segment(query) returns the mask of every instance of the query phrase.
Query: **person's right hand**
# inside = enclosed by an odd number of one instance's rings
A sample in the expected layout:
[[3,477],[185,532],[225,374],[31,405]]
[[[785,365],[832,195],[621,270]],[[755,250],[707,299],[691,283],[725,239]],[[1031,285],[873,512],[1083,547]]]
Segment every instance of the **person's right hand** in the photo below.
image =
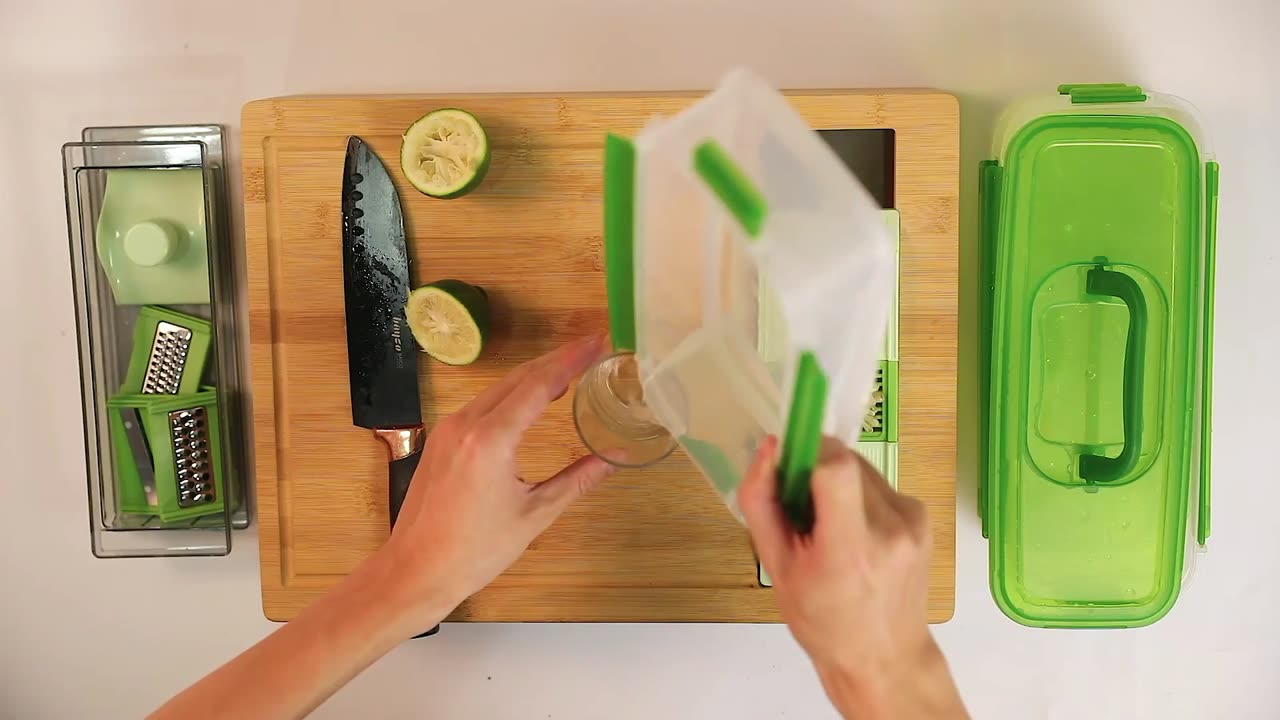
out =
[[738,499],[763,567],[771,576],[782,616],[815,665],[829,697],[847,718],[966,717],[942,656],[927,627],[928,565],[931,541],[926,509],[919,501],[899,494],[862,458],[834,439],[827,438],[810,483],[816,519],[810,533],[800,533],[785,518],[777,494],[777,441],[770,437],[761,447],[739,490]]

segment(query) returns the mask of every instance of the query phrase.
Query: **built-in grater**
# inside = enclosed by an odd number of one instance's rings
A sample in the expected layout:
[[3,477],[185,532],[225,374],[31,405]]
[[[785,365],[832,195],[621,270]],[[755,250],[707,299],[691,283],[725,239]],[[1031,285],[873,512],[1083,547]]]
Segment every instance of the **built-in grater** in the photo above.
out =
[[208,320],[188,315],[157,306],[144,306],[140,311],[134,331],[133,350],[122,392],[130,393],[175,395],[192,393],[198,390],[211,342],[211,327]]
[[859,438],[859,442],[897,442],[897,414],[896,410],[897,390],[897,361],[881,361],[877,369],[866,416],[863,421],[862,431]]
[[[155,328],[146,361],[142,389],[142,394],[157,394],[174,395],[178,393],[194,335],[193,330],[163,319],[155,322]],[[123,423],[129,446],[148,507],[157,506],[158,500],[155,490],[155,471],[153,459],[143,424],[142,413],[136,408],[127,408],[120,411],[125,415]]]
[[[119,461],[121,508],[126,512],[156,516],[164,523],[182,522],[223,511],[226,489],[218,412],[217,390],[204,386],[197,393],[176,395],[132,393],[114,396],[107,404],[114,409],[112,433],[116,456]],[[148,452],[139,452],[129,424],[134,413],[139,417]]]
[[167,321],[161,321],[157,323],[146,365],[142,389],[143,394],[178,394],[185,368],[185,364],[191,348],[193,333],[190,329]]
[[167,416],[172,446],[178,494],[177,503],[180,508],[187,508],[216,501],[217,496],[212,467],[212,445],[210,441],[208,421],[205,408],[200,406],[168,412]]
[[[209,390],[201,391],[200,383],[211,342],[211,327],[207,320],[156,306],[144,306],[139,312],[133,335],[133,347],[122,391],[112,399],[119,417],[111,429],[124,441],[116,443],[116,457],[120,467],[119,507],[126,513],[160,516],[163,521],[173,520],[175,511],[207,506],[219,499],[212,480],[208,421],[202,398]],[[202,443],[200,475],[197,479],[189,466],[191,449],[179,446],[171,425],[181,413],[199,417],[199,427],[184,428],[183,441]],[[184,466],[176,465],[176,458],[182,457]]]
[[862,434],[867,435],[877,435],[883,432],[886,424],[885,407],[885,390],[884,381],[885,369],[883,364],[876,370],[876,376],[867,411],[862,424]]

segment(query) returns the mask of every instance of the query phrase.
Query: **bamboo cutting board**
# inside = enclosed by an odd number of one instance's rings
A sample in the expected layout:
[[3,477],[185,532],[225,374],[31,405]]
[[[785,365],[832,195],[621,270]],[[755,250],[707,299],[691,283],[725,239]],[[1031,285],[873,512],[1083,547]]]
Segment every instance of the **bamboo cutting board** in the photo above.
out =
[[[675,113],[696,98],[691,95],[486,95],[482,96],[290,97],[251,102],[243,109],[242,136],[257,494],[264,613],[273,620],[287,620],[347,574],[386,539],[388,530],[386,450],[368,431],[351,425],[346,363],[339,195],[347,136],[356,134],[372,145],[395,181],[403,204],[414,285],[453,276],[486,287],[492,298],[494,329],[485,353],[473,367],[446,367],[423,356],[420,369],[425,421],[429,427],[515,366],[576,337],[607,328],[601,246],[601,164],[605,131],[634,134],[651,115]],[[577,503],[505,574],[454,612],[451,621],[615,621],[779,622],[772,591],[761,587],[748,535],[682,453],[654,467],[622,473]],[[929,91],[812,91],[790,94],[793,104],[815,128],[892,128],[895,132],[895,204],[901,215],[899,489],[927,503],[935,544],[930,569],[929,617],[936,622],[950,618],[954,602],[958,218],[958,106],[953,96]],[[399,134],[419,115],[445,105],[474,111],[490,132],[493,162],[480,190],[460,200],[436,201],[414,192],[398,170]],[[570,396],[558,401],[527,436],[518,458],[526,478],[545,479],[583,452],[573,427]]]

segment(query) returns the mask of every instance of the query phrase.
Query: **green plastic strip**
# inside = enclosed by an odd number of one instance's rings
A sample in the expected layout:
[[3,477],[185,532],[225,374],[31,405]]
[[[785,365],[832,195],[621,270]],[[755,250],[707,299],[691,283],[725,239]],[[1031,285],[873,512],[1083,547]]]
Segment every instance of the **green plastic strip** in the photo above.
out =
[[1148,98],[1140,86],[1130,85],[1122,83],[1096,83],[1094,84],[1065,84],[1058,86],[1058,93],[1070,96],[1073,104],[1120,103],[1129,102],[1143,102]]
[[1124,360],[1124,381],[1122,403],[1124,446],[1117,457],[1094,454],[1080,455],[1078,470],[1080,477],[1090,483],[1116,483],[1126,479],[1138,462],[1143,430],[1142,406],[1147,319],[1146,302],[1140,286],[1127,274],[1107,269],[1101,265],[1090,269],[1086,279],[1086,291],[1091,294],[1118,298],[1128,307],[1129,321]]
[[994,159],[980,162],[980,264],[982,273],[980,295],[980,346],[981,350],[979,399],[980,413],[979,441],[978,510],[984,538],[988,537],[987,496],[990,485],[989,479],[990,403],[991,346],[993,333],[994,290],[997,250],[999,213],[1003,171]]
[[1128,87],[1127,83],[1118,83],[1074,83],[1060,84],[1057,88],[1058,94],[1069,95],[1074,89],[1116,89]]
[[1206,165],[1206,241],[1204,355],[1202,386],[1201,461],[1197,542],[1201,545],[1205,544],[1211,532],[1210,512],[1211,506],[1211,474],[1212,406],[1216,248],[1219,184],[1219,164],[1209,161]]
[[749,237],[757,237],[762,229],[767,212],[767,204],[764,197],[752,182],[731,159],[721,146],[712,140],[706,140],[696,147],[693,154],[694,169],[707,185],[718,197],[726,208],[740,223]]
[[808,351],[800,354],[792,400],[783,442],[779,470],[779,494],[784,513],[795,527],[803,533],[813,528],[814,514],[810,485],[811,475],[817,463],[822,437],[822,431],[828,388],[828,380],[813,353]]
[[634,212],[636,152],[632,141],[609,133],[605,141],[604,178],[604,245],[606,288],[611,338],[614,350],[618,352],[634,352],[636,348],[634,245]]
[[898,369],[899,365],[897,361],[886,361],[884,373],[885,423],[886,433],[886,441],[892,443],[898,442]]

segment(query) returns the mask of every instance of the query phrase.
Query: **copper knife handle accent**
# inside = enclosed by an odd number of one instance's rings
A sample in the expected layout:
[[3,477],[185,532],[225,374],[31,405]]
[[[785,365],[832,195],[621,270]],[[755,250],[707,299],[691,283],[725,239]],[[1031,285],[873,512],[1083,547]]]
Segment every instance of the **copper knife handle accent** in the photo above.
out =
[[425,428],[421,426],[404,428],[376,428],[373,432],[388,448],[390,461],[395,461],[419,452],[423,449],[425,441]]

